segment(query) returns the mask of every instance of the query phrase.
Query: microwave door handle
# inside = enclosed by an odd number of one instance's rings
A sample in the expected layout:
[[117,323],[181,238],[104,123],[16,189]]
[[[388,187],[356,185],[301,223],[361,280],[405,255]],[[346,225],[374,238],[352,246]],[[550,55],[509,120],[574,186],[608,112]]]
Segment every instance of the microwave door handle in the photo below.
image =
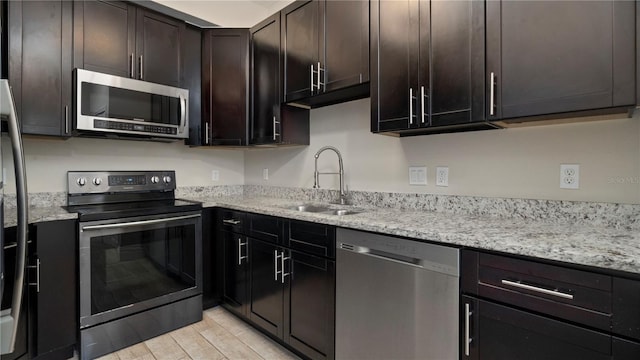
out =
[[186,109],[187,103],[186,105],[186,100],[187,99],[182,96],[180,96],[180,115],[181,119],[180,124],[180,130],[184,132],[185,131],[186,121]]

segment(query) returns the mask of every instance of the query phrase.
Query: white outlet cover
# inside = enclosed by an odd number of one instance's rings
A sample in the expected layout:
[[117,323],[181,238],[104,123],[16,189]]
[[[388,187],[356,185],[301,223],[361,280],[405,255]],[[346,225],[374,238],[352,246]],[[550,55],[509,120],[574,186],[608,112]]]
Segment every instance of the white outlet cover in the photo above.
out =
[[580,169],[579,164],[560,164],[560,188],[565,189],[579,189]]
[[409,169],[409,184],[412,185],[423,185],[421,186],[427,185],[427,168],[424,166],[410,166]]
[[449,171],[448,167],[437,167],[436,170],[436,186],[448,187],[448,171]]
[[219,181],[220,179],[220,174],[219,170],[212,170],[212,181]]
[[268,180],[269,178],[269,169],[267,168],[263,168],[263,180]]

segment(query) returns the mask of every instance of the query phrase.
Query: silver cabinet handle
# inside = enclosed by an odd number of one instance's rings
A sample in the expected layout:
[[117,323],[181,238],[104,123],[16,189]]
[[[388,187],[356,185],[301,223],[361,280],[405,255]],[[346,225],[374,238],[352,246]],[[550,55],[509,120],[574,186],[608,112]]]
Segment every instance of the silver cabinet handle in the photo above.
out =
[[282,273],[278,269],[278,259],[282,256],[278,255],[278,250],[274,250],[274,280],[277,281],[278,281],[278,274]]
[[189,215],[157,219],[137,221],[130,222],[109,224],[99,225],[95,225],[83,226],[80,231],[95,230],[116,228],[123,228],[136,226],[156,224],[159,223],[163,223],[180,220],[202,217],[200,214],[192,214],[194,215]]
[[314,88],[314,66],[312,63],[310,66],[310,90],[311,94],[313,94]]
[[[204,136],[205,144],[209,145],[209,129],[208,122],[205,122],[205,138]],[[225,221],[227,220],[223,220],[223,222]]]
[[464,352],[465,356],[469,356],[470,354],[470,342],[471,344],[472,340],[470,337],[470,318],[473,313],[470,310],[470,304],[466,303],[465,306],[465,325],[464,332],[465,336],[464,345]]
[[140,55],[139,58],[139,63],[140,61],[139,68],[139,79],[142,80],[143,80],[144,76],[143,75],[143,55]]
[[496,77],[494,72],[490,72],[490,104],[489,115],[494,117],[495,113],[495,93]]
[[425,90],[424,86],[421,86],[421,123],[424,124],[425,122],[425,115],[426,117],[425,110]]
[[277,132],[277,125],[281,124],[280,123],[277,119],[276,115],[274,115],[273,118],[273,140],[276,141],[277,141],[277,137],[280,136],[280,133]]
[[321,68],[321,64],[319,61],[317,65],[318,66],[317,75],[317,87],[318,93],[321,92],[321,85],[325,85],[324,84],[321,80],[321,73],[324,69]]
[[413,125],[413,98],[414,98],[413,94],[413,90],[411,87],[409,90],[409,124],[412,125]]
[[65,113],[65,133],[67,134],[70,132],[69,127],[69,107],[67,106],[64,107]]
[[133,53],[130,56],[130,63],[129,76],[130,78],[134,78],[134,61],[135,57]]
[[289,273],[285,273],[285,261],[291,259],[291,256],[285,258],[284,251],[282,251],[280,256],[281,264],[281,268],[282,274],[281,279],[281,283],[284,284],[285,282],[284,278],[287,276],[291,275],[291,270]]
[[230,219],[223,219],[223,223],[225,224],[236,225],[240,224],[241,222],[240,220]]
[[501,282],[502,284],[528,290],[537,292],[562,298],[571,300],[574,298],[573,295],[561,292],[557,290],[550,290],[534,286],[508,280],[503,279]]
[[40,265],[41,263],[39,258],[37,259],[36,260],[36,265],[34,266],[35,265],[28,266],[28,268],[37,270],[36,271],[36,282],[34,283],[29,283],[28,285],[32,286],[36,286],[36,290],[38,294],[40,291]]
[[248,257],[247,255],[243,256],[242,255],[242,247],[247,245],[248,243],[249,242],[242,243],[242,240],[239,236],[238,241],[238,265],[242,265],[242,261],[243,259],[247,259]]

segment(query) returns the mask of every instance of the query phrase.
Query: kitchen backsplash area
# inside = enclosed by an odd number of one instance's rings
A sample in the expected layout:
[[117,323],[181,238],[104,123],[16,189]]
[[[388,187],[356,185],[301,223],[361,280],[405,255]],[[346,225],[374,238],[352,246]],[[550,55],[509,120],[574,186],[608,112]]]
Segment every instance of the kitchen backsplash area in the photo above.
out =
[[[620,115],[621,119],[509,129],[399,138],[370,133],[370,99],[365,99],[311,110],[310,146],[303,148],[284,148],[245,152],[245,184],[307,188],[313,187],[314,153],[323,146],[332,145],[339,149],[343,156],[347,190],[352,190],[488,197],[580,201],[635,204],[640,204],[640,122],[638,116],[631,118]],[[560,189],[560,164],[580,164],[580,190]],[[408,166],[427,166],[427,186],[410,186]],[[320,172],[337,171],[337,161],[334,154],[325,154],[318,160]],[[449,167],[448,187],[435,186],[435,173],[438,166]],[[338,176],[320,175],[320,186],[324,189],[338,189]],[[264,180],[264,169],[268,169],[268,180]]]

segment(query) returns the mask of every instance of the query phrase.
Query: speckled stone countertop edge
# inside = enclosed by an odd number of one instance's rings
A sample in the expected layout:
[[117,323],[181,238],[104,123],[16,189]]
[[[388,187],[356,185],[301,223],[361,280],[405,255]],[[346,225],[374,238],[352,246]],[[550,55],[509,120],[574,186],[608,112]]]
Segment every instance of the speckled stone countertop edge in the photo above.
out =
[[361,230],[461,247],[474,248],[561,262],[571,265],[580,265],[626,273],[636,277],[640,275],[640,235],[637,231],[598,226],[586,226],[582,224],[562,224],[516,219],[505,219],[471,215],[456,215],[425,211],[416,211],[382,208],[360,208],[364,212],[345,216],[299,212],[290,208],[301,201],[257,197],[230,196],[232,197],[190,198],[202,202],[204,208],[220,207],[298,220],[320,223],[358,230]]

